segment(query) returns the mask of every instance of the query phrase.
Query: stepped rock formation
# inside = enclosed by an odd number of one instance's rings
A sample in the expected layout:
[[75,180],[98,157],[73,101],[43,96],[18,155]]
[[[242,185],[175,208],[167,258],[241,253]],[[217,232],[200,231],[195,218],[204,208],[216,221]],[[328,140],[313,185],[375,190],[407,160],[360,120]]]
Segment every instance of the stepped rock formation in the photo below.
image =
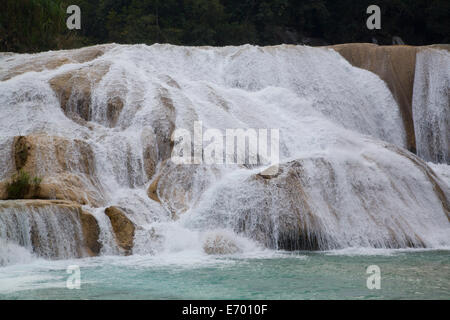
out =
[[[450,45],[437,45],[418,47],[404,45],[392,46],[379,46],[375,44],[363,43],[346,44],[328,46],[338,52],[355,67],[366,69],[378,75],[381,79],[385,81],[396,100],[400,108],[405,129],[407,136],[407,148],[411,151],[415,153],[417,149],[416,140],[415,126],[413,114],[413,97],[414,87],[420,85],[417,79],[425,76],[426,72],[423,68],[423,63],[421,59],[418,60],[420,70],[418,71],[415,85],[416,65],[416,55],[422,56],[428,54],[430,60],[434,56],[447,55],[447,64],[442,65],[441,69],[437,68],[433,69],[434,72],[440,72],[444,74],[443,77],[448,77],[449,59],[448,54],[444,53],[450,51]],[[420,110],[427,107],[426,101],[416,101],[416,109]],[[441,102],[447,105],[443,110],[450,110],[450,105],[448,99],[448,91],[446,92],[447,102],[443,96]],[[448,87],[448,80],[439,78],[438,83],[444,87]],[[422,149],[428,143],[420,139]],[[431,84],[427,83],[423,87],[431,89]],[[416,92],[424,89],[416,88]],[[426,159],[431,162],[431,156]],[[427,125],[423,121],[421,125]]]
[[[71,71],[59,75],[49,80],[50,85],[55,92],[60,101],[60,104],[66,115],[74,120],[82,120],[87,121],[91,120],[91,95],[92,87],[96,85],[108,71],[109,67],[107,64],[94,65],[96,64],[86,66],[75,71]],[[120,106],[121,104],[118,103],[114,105]],[[115,112],[111,117],[116,116]]]
[[416,148],[413,119],[412,114],[412,98],[414,79],[417,47],[409,46],[379,46],[375,44],[363,43],[359,44],[346,44],[329,46],[338,52],[354,66],[368,70],[378,75],[381,79],[385,81],[396,100],[402,113],[402,117],[407,135],[408,149],[415,152]]
[[190,206],[194,205],[205,190],[211,184],[209,183],[220,175],[218,170],[214,168],[208,168],[203,166],[181,165],[175,164],[171,161],[165,161],[161,167],[158,175],[150,185],[147,191],[148,196],[152,199],[163,204],[166,209],[171,213],[173,218],[177,219],[180,215],[188,210]]
[[[19,245],[40,256],[51,258],[67,258],[103,254],[153,254],[197,250],[204,254],[232,254],[247,250],[237,238],[275,249],[332,249],[358,246],[399,248],[412,247],[436,248],[450,245],[448,165],[428,165],[425,161],[448,163],[449,57],[445,47],[378,46],[369,44],[351,44],[317,48],[287,45],[264,47],[246,45],[237,47],[184,47],[156,44],[151,46],[110,44],[74,50],[27,55],[0,55],[0,221],[0,239],[12,247]],[[201,123],[202,130],[215,129],[224,140],[226,129],[279,129],[279,169],[276,175],[266,175],[266,165],[216,164],[176,164],[171,161],[172,150],[195,141],[176,138],[177,129],[183,129],[195,139],[194,122]],[[19,169],[42,178],[39,188],[31,190],[25,197],[34,200],[7,200],[6,184]],[[203,148],[213,141],[205,139]]]
[[38,256],[48,258],[74,258],[98,255],[100,251],[101,244],[99,242],[99,227],[95,218],[89,213],[81,209],[81,206],[75,203],[67,201],[49,200],[10,200],[0,202],[0,238],[2,238],[27,248]]
[[[95,177],[93,173],[94,162],[94,155],[89,145],[81,140],[75,139],[71,140],[61,137],[38,134],[39,135],[20,136],[13,138],[11,147],[13,158],[15,171],[22,170],[28,173],[33,177],[39,177],[43,179],[38,188],[32,188],[24,198],[54,199],[75,201],[81,204],[90,204],[97,205],[102,202],[102,195],[100,190],[96,186]],[[5,187],[7,181],[2,181],[3,192],[0,191],[1,199],[7,199]]]
[[375,141],[352,141],[353,156],[347,156],[348,150],[330,149],[326,152],[283,163],[280,167],[278,175],[270,177],[243,171],[238,175],[232,174],[225,176],[211,193],[206,192],[192,213],[186,213],[204,228],[230,228],[271,248],[291,250],[325,250],[350,247],[402,248],[407,247],[438,247],[447,244],[450,218],[450,190],[447,183],[433,172],[427,164],[411,153],[389,144],[381,144]]
[[[98,45],[100,46],[88,47],[77,50],[72,50],[49,52],[38,55],[25,54],[24,56],[32,57],[24,62],[18,60],[13,62],[12,64],[8,63],[3,64],[0,67],[0,81],[4,81],[28,72],[40,72],[44,70],[50,70],[55,69],[65,64],[76,63],[84,63],[93,60],[102,55],[109,46],[110,45]],[[11,60],[6,57],[5,62],[9,62]]]

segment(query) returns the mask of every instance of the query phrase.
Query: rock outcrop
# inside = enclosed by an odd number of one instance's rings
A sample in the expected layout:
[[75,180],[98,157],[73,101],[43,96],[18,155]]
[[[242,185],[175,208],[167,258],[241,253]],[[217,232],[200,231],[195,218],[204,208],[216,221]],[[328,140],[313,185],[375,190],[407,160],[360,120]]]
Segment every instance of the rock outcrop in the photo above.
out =
[[212,232],[205,236],[203,245],[203,249],[205,253],[212,255],[219,255],[234,254],[240,252],[241,250],[236,243],[234,239],[230,237],[227,233]]
[[94,216],[85,210],[81,210],[80,219],[84,241],[85,249],[88,255],[92,256],[96,256],[100,254],[101,246],[99,239],[100,229],[97,221]]
[[[97,46],[87,47],[75,50],[65,51],[53,51],[31,57],[31,59],[25,63],[16,63],[8,64],[9,68],[5,66],[5,70],[0,69],[2,71],[0,75],[0,81],[5,81],[27,72],[39,72],[45,70],[50,70],[55,69],[63,65],[71,63],[82,63],[94,60],[104,54],[105,50],[112,45],[99,45]],[[9,62],[14,59],[9,59],[5,62]]]
[[390,144],[367,140],[363,144],[355,146],[355,153],[350,156],[348,151],[333,150],[280,164],[279,174],[271,177],[252,173],[247,176],[243,173],[234,177],[224,178],[219,186],[215,187],[214,193],[210,192],[196,208],[197,221],[210,228],[231,228],[237,233],[253,239],[266,247],[289,250],[326,250],[351,247],[399,248],[414,247],[435,247],[448,242],[450,203],[450,190],[448,185],[424,162],[414,154]]
[[[421,219],[429,219],[438,225],[440,220],[443,227],[450,218],[450,189],[421,159],[403,149],[388,144],[378,153],[362,152],[361,160],[351,159],[342,160],[324,157],[299,159],[282,165],[278,176],[269,178],[256,175],[249,181],[264,197],[256,212],[243,210],[238,226],[239,230],[267,245],[289,250],[307,249],[305,250],[332,249],[335,244],[348,242],[348,246],[354,246],[363,239],[352,239],[352,231],[344,229],[351,228],[352,222],[351,214],[346,204],[351,203],[352,210],[357,209],[357,215],[369,232],[377,231],[368,237],[371,241],[362,246],[402,248],[407,247],[427,247],[429,239],[425,239],[420,236],[422,227]],[[409,171],[410,177],[401,174],[385,160],[390,158],[400,160]],[[411,213],[409,222],[391,216],[391,212],[401,211]],[[427,204],[421,203],[411,194],[419,190],[427,193]],[[340,231],[329,232],[332,225]],[[390,157],[379,157],[383,152]],[[267,235],[276,235],[272,239]]]
[[124,209],[114,206],[112,206],[105,209],[105,213],[110,220],[114,232],[117,245],[123,249],[126,255],[128,255],[132,253],[135,232],[136,226],[127,216]]
[[141,135],[141,140],[143,143],[143,153],[144,169],[148,179],[151,179],[155,173],[159,160],[156,138],[155,133],[149,128],[144,128],[144,129]]
[[375,44],[362,43],[346,44],[329,46],[338,52],[354,66],[370,71],[376,74],[383,80],[384,80],[392,93],[400,108],[407,136],[408,150],[415,152],[416,148],[412,110],[412,98],[414,82],[415,67],[417,47],[411,46],[379,46]]
[[180,215],[187,211],[190,207],[195,205],[204,190],[206,190],[210,183],[214,181],[219,176],[219,170],[215,167],[211,165],[201,166],[195,165],[175,164],[170,159],[161,163],[160,170],[147,190],[147,193],[150,198],[162,204],[165,208],[171,212],[173,219],[178,219]]
[[[147,191],[148,196],[153,200],[159,202],[161,202],[158,196],[157,192],[158,184],[160,177],[161,176],[159,176],[155,178],[150,185]],[[1,184],[0,186],[0,193],[1,191]]]
[[154,115],[154,119],[152,122],[152,127],[154,128],[157,148],[158,152],[158,157],[161,161],[170,158],[173,146],[172,135],[175,128],[176,116],[176,112],[174,104],[167,89],[162,87],[158,89],[160,92],[156,99],[157,108],[155,108]]
[[416,62],[416,56],[418,52],[431,48],[445,50],[450,50],[450,45],[437,45],[418,47],[405,45],[379,46],[375,44],[365,43],[351,43],[349,44],[344,44],[328,46],[339,53],[351,64],[356,67],[368,70],[376,74],[383,80],[384,80],[392,93],[400,108],[407,136],[407,141],[408,149],[415,154],[417,149],[412,107]]
[[[29,192],[25,195],[24,199],[54,199],[75,201],[81,204],[86,204],[97,205],[101,204],[103,197],[94,173],[94,155],[89,145],[81,140],[75,139],[71,140],[61,137],[51,136],[40,134],[39,135],[19,136],[14,139],[12,147],[12,152],[16,171],[23,170],[28,173],[31,177],[36,177],[43,178],[38,188],[30,188]],[[7,181],[0,182],[0,199],[7,199],[6,186]]]
[[[86,66],[60,74],[49,80],[49,83],[59,99],[61,107],[66,115],[73,120],[79,123],[91,120],[92,114],[91,106],[92,98],[92,92],[94,88],[108,71],[109,69],[109,64],[102,62]],[[113,106],[121,109],[124,105],[116,100]],[[113,113],[117,113],[115,109]]]
[[[172,214],[172,218],[177,219],[181,213],[185,212],[188,208],[187,205],[190,201],[192,196],[192,189],[188,186],[192,186],[193,176],[192,167],[188,166],[176,165],[169,160],[163,163],[159,172],[150,185],[147,191],[148,196],[153,200],[163,204]],[[184,175],[180,172],[185,170],[189,172]]]
[[43,175],[61,173],[68,171],[81,173],[89,175],[93,175],[93,166],[94,156],[90,147],[86,142],[76,139],[68,139],[63,137],[44,135],[46,134],[37,134],[26,136],[19,136],[14,139],[13,150],[16,170],[22,169],[34,175]]

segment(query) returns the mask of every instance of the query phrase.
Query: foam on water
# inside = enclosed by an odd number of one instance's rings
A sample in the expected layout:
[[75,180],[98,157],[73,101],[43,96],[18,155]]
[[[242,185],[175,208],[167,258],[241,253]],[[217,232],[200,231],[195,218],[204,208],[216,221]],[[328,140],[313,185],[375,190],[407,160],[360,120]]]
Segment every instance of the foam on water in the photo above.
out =
[[27,263],[31,262],[35,258],[31,252],[24,247],[0,237],[0,267],[12,264],[16,264]]

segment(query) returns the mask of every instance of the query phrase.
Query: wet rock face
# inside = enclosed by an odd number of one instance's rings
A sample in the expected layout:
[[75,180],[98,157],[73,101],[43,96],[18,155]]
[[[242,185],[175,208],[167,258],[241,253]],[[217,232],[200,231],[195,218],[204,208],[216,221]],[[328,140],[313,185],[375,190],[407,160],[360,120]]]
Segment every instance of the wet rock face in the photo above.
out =
[[20,136],[15,138],[13,147],[14,149],[13,153],[15,162],[16,170],[20,170],[25,166],[28,159],[28,157],[32,147],[30,143],[25,136]]
[[143,152],[144,170],[147,175],[147,178],[150,179],[154,176],[159,160],[158,149],[156,140],[156,136],[152,129],[148,127],[143,130],[141,136],[141,140],[143,144]]
[[68,171],[78,172],[89,175],[93,175],[93,166],[94,156],[90,146],[84,141],[77,139],[70,139],[42,134],[37,135],[21,136],[15,137],[13,145],[13,150],[15,162],[16,170],[23,169],[33,175],[46,175],[50,173],[62,173]]
[[161,163],[161,167],[157,175],[147,190],[147,194],[151,199],[161,203],[171,214],[173,219],[177,219],[191,207],[195,206],[202,194],[219,175],[219,171],[216,166],[206,165],[195,165],[175,164],[170,159]]
[[[433,114],[437,110],[432,110],[428,120],[423,110],[431,109],[437,104],[443,104],[449,107],[449,101],[441,97],[436,101],[431,101],[435,94],[430,94],[429,91],[439,91],[439,86],[445,86],[448,76],[448,53],[450,49],[450,45],[435,45],[418,47],[402,45],[396,46],[382,46],[366,43],[346,44],[328,46],[338,52],[352,65],[372,72],[378,75],[388,86],[399,106],[407,136],[407,149],[415,154],[418,149],[426,151],[419,151],[419,155],[424,157],[427,161],[446,162],[450,156],[447,154],[442,156],[442,150],[446,149],[445,140],[440,137],[433,139],[425,136],[437,135],[430,132],[442,132],[443,127],[448,126],[449,119],[443,120]],[[440,69],[432,70],[432,74],[439,74],[440,79],[433,84],[428,73],[433,67],[427,63],[441,58],[447,54],[446,62],[441,62]],[[425,64],[421,58],[428,53]],[[427,134],[425,128],[434,128]],[[434,144],[439,145],[436,149]]]
[[[277,223],[274,227],[277,231],[277,247],[289,250],[303,249],[310,250],[333,248],[333,244],[342,243],[342,234],[351,234],[343,222],[353,223],[349,210],[354,211],[367,228],[368,232],[373,233],[368,244],[373,247],[390,247],[394,248],[411,247],[427,247],[426,240],[420,236],[421,220],[427,213],[427,206],[417,204],[415,198],[409,195],[413,181],[419,184],[418,189],[435,191],[428,197],[429,205],[434,204],[433,216],[439,212],[440,221],[449,213],[449,191],[445,184],[437,178],[426,164],[414,155],[392,145],[387,145],[385,152],[391,153],[390,158],[402,157],[405,166],[421,180],[411,179],[397,173],[386,160],[371,152],[361,154],[364,161],[347,160],[343,162],[325,158],[300,159],[286,164],[283,169],[284,173],[273,179],[265,182],[269,188],[281,188],[292,214],[279,214]],[[418,215],[411,215],[408,222],[390,216],[390,212],[395,212],[400,210],[412,212],[416,211]],[[346,240],[350,246],[359,241],[350,237]],[[330,232],[332,225],[338,226],[338,233]],[[351,202],[353,207],[347,207]]]
[[[102,192],[94,173],[94,156],[91,148],[86,142],[76,139],[71,140],[61,137],[43,135],[39,135],[19,136],[14,138],[12,150],[16,171],[22,170],[28,173],[31,178],[38,177],[43,179],[37,188],[30,188],[23,198],[27,199],[54,199],[74,201],[83,204],[100,205],[103,199]],[[0,199],[7,199],[6,185],[8,181],[6,180],[0,183]]]
[[[322,249],[328,245],[319,220],[315,212],[311,197],[304,186],[309,183],[303,162],[309,160],[299,160],[288,163],[281,166],[277,175],[269,177],[258,173],[249,179],[249,183],[255,184],[256,188],[261,190],[264,200],[260,212],[257,216],[253,210],[249,210],[240,215],[236,229],[247,235],[253,234],[252,238],[268,247],[286,250],[317,250]],[[323,159],[313,159],[314,165],[322,167],[321,171],[328,172],[325,177],[332,184],[335,179],[332,167]]]
[[[429,247],[434,243],[445,243],[448,233],[450,190],[444,181],[438,178],[426,164],[416,156],[402,149],[389,144],[380,144],[372,142],[372,146],[366,149],[360,147],[357,155],[341,157],[338,151],[321,156],[306,157],[291,161],[280,165],[279,175],[268,178],[258,174],[243,176],[229,185],[223,184],[207,206],[201,209],[199,215],[205,220],[204,224],[212,228],[221,228],[225,226],[233,226],[235,232],[253,239],[267,247],[288,250],[325,250],[356,246],[382,248]],[[426,233],[431,223],[435,231],[432,235]]]
[[157,100],[159,107],[153,123],[153,127],[155,128],[157,147],[158,145],[158,156],[161,160],[165,160],[169,158],[173,147],[173,143],[171,139],[171,135],[175,128],[175,120],[176,112],[174,104],[169,94],[166,89],[161,88],[161,93],[158,95]]
[[107,119],[111,127],[113,127],[116,125],[119,118],[121,112],[124,106],[124,102],[120,96],[113,96],[108,99],[106,113]]
[[[61,107],[66,115],[73,120],[79,122],[87,121],[91,120],[91,106],[92,92],[94,88],[108,71],[109,69],[109,65],[104,63],[100,63],[85,67],[58,75],[50,80],[49,83],[59,99]],[[122,108],[123,104],[115,103],[110,105],[113,113],[115,113],[114,106]]]
[[414,82],[416,55],[419,47],[405,46],[379,46],[374,44],[362,43],[349,44],[335,45],[329,47],[338,52],[354,66],[370,71],[376,74],[383,80],[384,80],[392,93],[400,108],[407,136],[408,150],[415,152],[416,146],[412,110],[412,99]]
[[[148,196],[153,200],[164,204],[165,207],[170,211],[173,218],[176,219],[188,209],[188,204],[192,198],[194,174],[193,173],[193,166],[174,165],[170,160],[165,162],[165,163],[159,174],[150,185],[147,191]],[[185,174],[182,173],[186,170]]]
[[28,197],[32,198],[47,199],[57,199],[73,201],[83,205],[93,205],[97,206],[103,204],[103,196],[100,190],[91,182],[91,178],[83,175],[79,175],[66,172],[61,174],[44,177],[39,187],[34,194],[30,194]]
[[96,219],[89,213],[82,210],[79,204],[67,201],[49,200],[9,200],[0,202],[0,237],[16,243],[27,248],[38,256],[47,258],[56,259],[78,258],[88,256],[95,256],[100,253],[101,245],[99,241],[99,235],[100,231]]
[[91,61],[103,55],[105,51],[110,45],[99,45],[97,46],[89,47],[62,52],[47,52],[41,55],[37,55],[33,57],[26,63],[19,63],[11,65],[11,68],[6,70],[0,76],[0,81],[5,81],[30,71],[39,72],[45,70],[52,70],[69,63],[82,63]]
[[126,255],[128,255],[132,253],[135,232],[135,225],[127,216],[124,209],[114,206],[112,206],[105,209],[105,214],[109,217],[115,236],[116,241],[118,246],[124,250]]
[[100,229],[98,224],[94,216],[87,211],[81,210],[80,215],[80,220],[82,228],[84,239],[84,243],[88,256],[96,256],[100,254],[101,246],[99,239]]
[[217,233],[211,232],[205,237],[203,245],[203,249],[206,254],[213,255],[217,255],[234,254],[240,252],[241,250],[236,243],[235,240],[225,233]]
[[[87,66],[61,73],[49,80],[50,85],[59,100],[61,108],[67,116],[79,124],[86,125],[86,121],[94,121],[108,127],[116,127],[122,111],[125,105],[124,100],[128,94],[128,90],[123,83],[115,81],[109,82],[105,78],[111,67],[110,63],[98,61]],[[102,91],[100,95],[96,93],[96,89]],[[104,82],[102,87],[99,83]]]
[[154,179],[154,180],[150,185],[147,191],[147,193],[150,199],[155,200],[153,201],[161,202],[158,196],[157,192],[158,184],[160,177],[161,176],[159,176]]

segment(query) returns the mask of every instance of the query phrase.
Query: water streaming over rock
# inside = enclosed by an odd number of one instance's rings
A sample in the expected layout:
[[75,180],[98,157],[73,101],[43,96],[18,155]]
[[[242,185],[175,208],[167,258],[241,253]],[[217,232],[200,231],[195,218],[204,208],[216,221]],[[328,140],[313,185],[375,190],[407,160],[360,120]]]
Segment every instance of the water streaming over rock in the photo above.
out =
[[[31,150],[24,162],[25,168],[44,177],[42,188],[53,190],[42,195],[81,203],[98,221],[102,254],[119,254],[109,220],[104,214],[104,208],[113,205],[124,208],[128,217],[136,226],[133,253],[163,253],[195,250],[211,252],[253,250],[259,246],[288,249],[325,249],[355,246],[380,247],[435,246],[450,245],[449,186],[421,160],[405,150],[405,132],[398,106],[385,83],[373,73],[353,67],[336,52],[330,49],[299,46],[181,47],[169,45],[113,45],[67,51],[43,53],[32,55],[0,54],[0,112],[1,178],[6,180],[17,168],[17,136],[24,136]],[[169,159],[174,143],[170,138],[174,130],[182,128],[192,133],[195,121],[201,121],[203,129],[217,129],[224,134],[226,129],[280,129],[280,170],[278,175],[267,179],[259,174],[265,167],[232,165],[174,165]],[[47,212],[46,224],[58,238],[52,244],[58,243],[57,258],[78,256],[80,226],[66,214]],[[6,209],[0,216],[9,228],[0,235],[31,249],[30,223],[45,215],[40,208]],[[436,107],[444,97],[434,97]],[[19,230],[13,231],[13,216]],[[44,250],[40,255],[54,258]],[[214,243],[222,248],[214,251]]]
[[418,52],[416,60],[416,70],[414,83],[413,104],[413,114],[417,145],[417,152],[419,156],[427,161],[450,164],[450,54],[447,50],[427,49]]
[[[87,256],[84,246],[84,238],[80,221],[79,212],[76,208],[62,204],[46,203],[42,201],[38,204],[25,200],[20,200],[16,201],[9,201],[0,205],[0,237],[2,240],[2,246],[11,247],[18,244],[39,256],[47,258],[69,258]],[[5,264],[7,263],[8,257],[3,257]],[[21,250],[17,253],[22,255]]]

